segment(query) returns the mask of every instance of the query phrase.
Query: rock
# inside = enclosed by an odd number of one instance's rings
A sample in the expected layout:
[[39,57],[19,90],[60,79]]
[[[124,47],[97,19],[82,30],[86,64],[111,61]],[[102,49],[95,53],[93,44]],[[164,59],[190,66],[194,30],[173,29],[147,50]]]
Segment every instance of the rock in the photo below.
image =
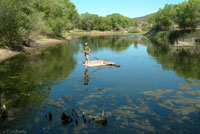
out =
[[101,118],[99,118],[94,121],[97,123],[102,123],[102,125],[107,125],[107,118],[105,117]]
[[67,124],[71,123],[73,120],[74,119],[70,118],[72,117],[63,112],[61,117],[62,123],[66,125]]

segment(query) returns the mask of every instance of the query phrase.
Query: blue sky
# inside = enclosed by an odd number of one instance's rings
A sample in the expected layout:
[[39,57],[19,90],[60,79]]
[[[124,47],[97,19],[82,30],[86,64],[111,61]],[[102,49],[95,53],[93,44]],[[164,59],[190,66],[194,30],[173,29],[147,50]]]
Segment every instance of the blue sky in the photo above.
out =
[[159,10],[159,8],[163,8],[165,4],[176,4],[182,2],[186,0],[71,0],[75,5],[79,13],[83,13],[88,12],[93,14],[97,14],[101,16],[105,16],[109,14],[115,13],[119,13],[121,14],[132,18],[137,17],[143,16],[148,14],[153,13]]

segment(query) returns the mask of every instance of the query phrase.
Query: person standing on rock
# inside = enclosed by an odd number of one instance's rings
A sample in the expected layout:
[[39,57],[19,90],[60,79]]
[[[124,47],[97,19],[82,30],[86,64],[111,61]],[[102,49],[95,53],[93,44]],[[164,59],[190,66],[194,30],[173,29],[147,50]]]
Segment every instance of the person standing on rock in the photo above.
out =
[[85,43],[84,48],[84,52],[85,60],[85,64],[88,64],[89,62],[89,57],[90,49],[87,43]]

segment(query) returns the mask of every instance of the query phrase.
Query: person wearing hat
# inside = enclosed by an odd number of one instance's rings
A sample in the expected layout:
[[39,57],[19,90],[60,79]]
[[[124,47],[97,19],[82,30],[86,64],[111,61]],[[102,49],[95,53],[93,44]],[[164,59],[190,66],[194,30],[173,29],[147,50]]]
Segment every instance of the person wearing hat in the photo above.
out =
[[87,43],[85,43],[84,48],[84,52],[85,60],[85,64],[88,64],[89,62],[89,57],[90,49]]

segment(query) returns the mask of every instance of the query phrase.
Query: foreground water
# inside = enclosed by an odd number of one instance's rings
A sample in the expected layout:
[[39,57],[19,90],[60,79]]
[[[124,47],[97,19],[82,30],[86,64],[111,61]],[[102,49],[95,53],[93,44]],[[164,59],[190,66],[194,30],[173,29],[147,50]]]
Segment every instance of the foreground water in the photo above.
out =
[[[5,104],[8,111],[8,116],[5,120],[1,116],[0,123],[0,133],[51,133],[117,133],[128,133],[149,134],[153,133],[164,134],[178,134],[199,133],[200,129],[200,63],[199,64],[200,56],[194,49],[189,52],[180,51],[179,49],[171,47],[153,44],[149,40],[144,37],[138,36],[107,36],[93,37],[85,36],[69,43],[60,44],[42,51],[26,55],[21,55],[6,61],[0,64],[0,101],[1,105]],[[122,66],[119,68],[86,68],[79,63],[85,60],[81,50],[83,42],[88,42],[91,49],[91,55],[96,57],[114,62]],[[66,113],[72,117],[73,122],[63,125],[61,119],[62,112]],[[95,115],[98,119],[102,117],[102,112],[107,119],[107,123],[97,123],[92,119]],[[82,118],[82,112],[85,112],[86,122]],[[52,112],[52,120],[49,121],[49,112]],[[78,117],[75,116],[74,111],[78,113]]]

